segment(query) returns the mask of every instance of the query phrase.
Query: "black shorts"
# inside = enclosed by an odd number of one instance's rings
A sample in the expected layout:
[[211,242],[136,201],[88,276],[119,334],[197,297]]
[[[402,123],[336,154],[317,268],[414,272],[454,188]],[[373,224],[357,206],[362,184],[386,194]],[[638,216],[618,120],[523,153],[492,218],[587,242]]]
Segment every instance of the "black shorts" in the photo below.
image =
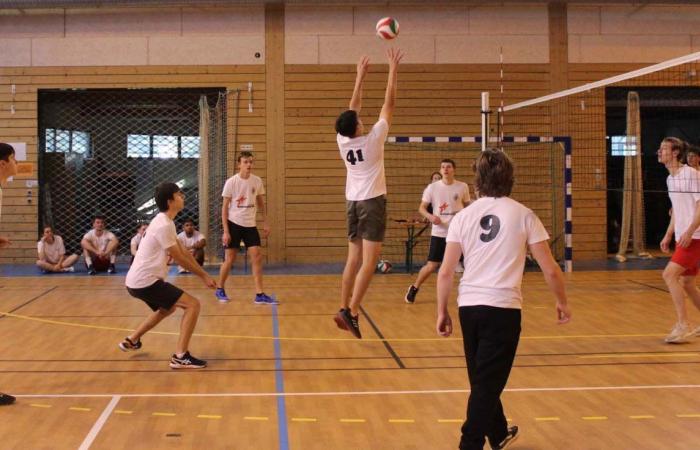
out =
[[348,239],[352,241],[357,238],[375,242],[381,242],[384,240],[386,225],[386,196],[382,195],[371,199],[356,201],[346,201],[346,209],[348,233]]
[[228,221],[228,227],[231,238],[227,248],[232,249],[238,249],[242,240],[246,247],[247,248],[261,246],[261,241],[259,233],[256,227],[244,227],[230,221]]
[[441,263],[443,261],[446,248],[446,238],[443,237],[431,236],[430,244],[429,249],[428,261]]
[[143,301],[154,311],[161,309],[170,310],[177,302],[184,293],[181,289],[163,280],[159,280],[150,286],[143,288],[134,289],[126,287],[130,295]]

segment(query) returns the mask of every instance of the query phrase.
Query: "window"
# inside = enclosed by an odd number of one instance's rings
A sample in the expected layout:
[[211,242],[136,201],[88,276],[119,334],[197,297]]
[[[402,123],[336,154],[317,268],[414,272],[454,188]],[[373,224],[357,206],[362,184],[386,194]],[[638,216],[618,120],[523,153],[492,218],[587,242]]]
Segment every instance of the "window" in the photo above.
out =
[[199,158],[200,144],[200,136],[194,136],[153,135],[139,135],[131,134],[127,136],[127,157],[134,158],[182,159],[187,158]]
[[86,156],[90,156],[90,134],[86,132],[56,129],[49,128],[45,130],[45,151],[49,153],[72,153]]
[[636,140],[636,136],[610,136],[611,142],[611,152],[612,156],[635,156],[637,152]]

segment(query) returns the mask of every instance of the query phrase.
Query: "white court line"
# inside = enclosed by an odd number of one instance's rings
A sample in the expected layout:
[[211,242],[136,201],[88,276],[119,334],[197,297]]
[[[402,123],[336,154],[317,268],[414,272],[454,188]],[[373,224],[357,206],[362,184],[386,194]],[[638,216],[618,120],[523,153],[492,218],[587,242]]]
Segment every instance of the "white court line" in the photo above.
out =
[[88,450],[97,436],[108,419],[110,415],[122,397],[118,395],[114,395],[100,416],[97,420],[88,434],[79,448],[79,450]]
[[[326,392],[286,392],[282,393],[274,392],[246,393],[201,393],[179,394],[175,393],[125,394],[13,394],[17,398],[103,398],[107,397],[124,398],[160,398],[199,397],[203,398],[220,397],[224,398],[231,397],[292,397],[337,396],[341,395],[350,396],[377,395],[420,395],[466,393],[471,391],[467,389],[439,389],[437,390],[409,390],[387,391],[348,391]],[[525,388],[513,388],[505,389],[505,392],[519,393],[524,392],[575,392],[598,391],[633,390],[688,389],[700,389],[700,384],[684,384],[682,385],[640,385],[557,387]]]

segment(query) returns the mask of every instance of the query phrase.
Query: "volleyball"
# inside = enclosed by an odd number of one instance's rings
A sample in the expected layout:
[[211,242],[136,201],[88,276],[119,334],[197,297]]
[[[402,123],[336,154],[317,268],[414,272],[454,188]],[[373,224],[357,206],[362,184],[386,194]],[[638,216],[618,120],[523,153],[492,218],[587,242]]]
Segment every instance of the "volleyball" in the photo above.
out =
[[392,265],[389,261],[385,260],[380,260],[377,264],[377,270],[381,273],[389,273],[392,269]]
[[376,32],[379,37],[384,40],[391,40],[397,37],[399,30],[399,23],[394,19],[390,17],[384,17],[377,22],[376,27]]

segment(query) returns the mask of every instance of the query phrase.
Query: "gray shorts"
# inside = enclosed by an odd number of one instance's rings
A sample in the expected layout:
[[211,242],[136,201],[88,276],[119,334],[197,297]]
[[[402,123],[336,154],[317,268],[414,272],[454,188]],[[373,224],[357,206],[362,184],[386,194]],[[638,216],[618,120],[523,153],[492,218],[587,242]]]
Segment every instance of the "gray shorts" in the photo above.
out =
[[346,201],[346,209],[348,232],[348,239],[352,241],[358,238],[370,241],[379,242],[383,242],[386,228],[386,196],[382,195],[371,199],[356,201]]

